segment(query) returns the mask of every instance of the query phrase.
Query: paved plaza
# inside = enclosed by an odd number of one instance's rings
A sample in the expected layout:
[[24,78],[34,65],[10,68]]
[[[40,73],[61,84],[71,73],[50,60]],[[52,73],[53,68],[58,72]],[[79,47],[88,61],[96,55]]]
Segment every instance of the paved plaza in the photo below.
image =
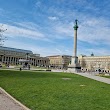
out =
[[92,79],[102,82],[109,84],[110,84],[110,79],[108,78],[98,76],[97,77],[95,73],[74,73],[85,77]]
[[8,94],[4,89],[0,88],[0,110],[31,110],[29,109],[18,101]]

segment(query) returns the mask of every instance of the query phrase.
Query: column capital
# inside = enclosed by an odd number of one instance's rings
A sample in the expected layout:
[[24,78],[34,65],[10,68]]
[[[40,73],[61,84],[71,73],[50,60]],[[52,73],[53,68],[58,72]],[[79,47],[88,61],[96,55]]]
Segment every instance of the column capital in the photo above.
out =
[[78,21],[76,18],[75,23],[75,24],[73,28],[75,29],[73,30],[77,30],[78,28],[77,20]]

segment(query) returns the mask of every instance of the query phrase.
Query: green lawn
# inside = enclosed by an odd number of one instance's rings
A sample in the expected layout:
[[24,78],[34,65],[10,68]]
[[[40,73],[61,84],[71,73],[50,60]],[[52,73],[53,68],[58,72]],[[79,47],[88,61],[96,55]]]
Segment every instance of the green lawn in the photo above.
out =
[[110,78],[110,76],[104,76],[104,75],[101,77]]
[[[13,96],[18,100],[33,110],[110,110],[110,85],[92,80],[78,75],[72,74],[61,73],[43,72],[36,72],[16,71],[10,71],[0,70],[0,86]],[[71,78],[71,80],[65,80],[61,78]],[[86,85],[84,86],[81,85]]]

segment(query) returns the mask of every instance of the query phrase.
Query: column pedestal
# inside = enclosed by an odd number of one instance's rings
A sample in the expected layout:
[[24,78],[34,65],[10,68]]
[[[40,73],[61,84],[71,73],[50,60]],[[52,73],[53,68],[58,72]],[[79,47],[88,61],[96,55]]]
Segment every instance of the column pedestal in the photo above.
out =
[[78,62],[78,57],[73,57],[72,56],[71,63],[68,67],[68,72],[74,73],[75,72],[80,72],[81,70],[80,64]]

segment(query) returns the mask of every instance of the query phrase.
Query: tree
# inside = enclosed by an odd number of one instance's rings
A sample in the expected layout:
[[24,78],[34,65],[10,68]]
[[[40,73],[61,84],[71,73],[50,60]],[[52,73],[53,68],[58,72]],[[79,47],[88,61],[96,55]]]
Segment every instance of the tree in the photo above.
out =
[[4,29],[2,24],[0,27],[0,46],[2,46],[4,42],[7,38],[8,37],[6,37],[2,34],[8,29]]

